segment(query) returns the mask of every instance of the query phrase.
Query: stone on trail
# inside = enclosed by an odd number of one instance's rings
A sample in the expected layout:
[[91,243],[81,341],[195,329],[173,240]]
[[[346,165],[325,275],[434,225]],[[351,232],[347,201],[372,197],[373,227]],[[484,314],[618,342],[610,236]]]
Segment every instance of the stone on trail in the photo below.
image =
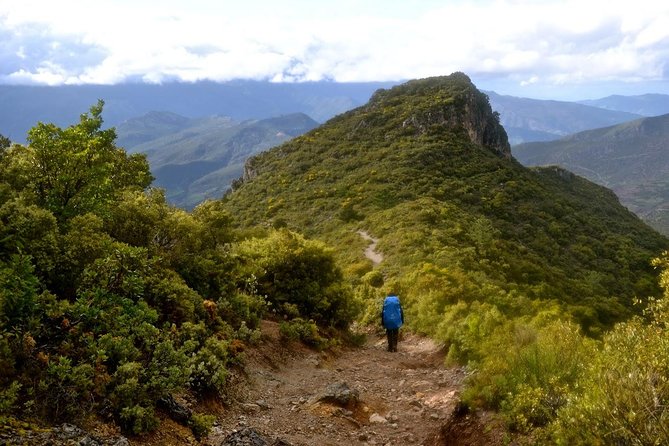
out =
[[359,401],[359,394],[358,390],[349,387],[347,383],[343,382],[329,384],[324,393],[315,398],[315,402],[320,402],[337,405],[343,407],[351,408],[357,405]]
[[388,423],[388,420],[382,416],[377,413],[373,413],[369,418],[369,422],[372,424],[384,424]]
[[291,446],[291,444],[281,439],[270,440],[252,428],[243,428],[243,429],[230,433],[218,446]]

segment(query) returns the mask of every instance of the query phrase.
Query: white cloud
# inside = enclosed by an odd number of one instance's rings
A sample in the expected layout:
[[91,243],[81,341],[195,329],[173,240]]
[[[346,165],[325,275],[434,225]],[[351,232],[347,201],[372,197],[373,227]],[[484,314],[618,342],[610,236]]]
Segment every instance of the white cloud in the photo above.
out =
[[308,80],[331,79],[345,81],[397,80],[465,71],[473,77],[498,77],[526,86],[550,83],[557,85],[586,83],[606,79],[632,82],[662,80],[669,70],[669,2],[649,0],[563,0],[404,1],[396,0],[342,0],[226,1],[216,0],[164,1],[138,0],[60,0],[2,0],[0,8],[0,62],[0,82],[73,83],[115,83],[131,79],[159,82],[176,79],[188,81],[245,78],[281,80]]

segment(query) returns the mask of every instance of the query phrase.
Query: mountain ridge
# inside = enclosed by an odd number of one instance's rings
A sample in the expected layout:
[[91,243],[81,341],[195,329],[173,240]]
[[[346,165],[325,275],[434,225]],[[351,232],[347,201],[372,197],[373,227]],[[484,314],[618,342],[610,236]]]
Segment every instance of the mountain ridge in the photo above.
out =
[[238,122],[229,117],[215,116],[200,118],[188,118],[169,112],[151,112],[141,117],[132,119],[121,124],[117,131],[120,143],[135,144],[127,147],[130,152],[146,154],[155,178],[154,186],[165,188],[167,197],[175,205],[191,209],[207,198],[220,198],[230,186],[233,180],[242,175],[244,163],[249,156],[286,141],[315,127],[318,123],[303,113],[296,113],[264,119],[254,119]]
[[654,227],[664,233],[669,235],[669,217],[663,209],[669,208],[669,183],[665,179],[669,164],[666,154],[666,149],[669,145],[669,114],[659,116],[643,118],[619,125],[586,131],[565,137],[557,141],[528,143],[514,146],[513,151],[518,160],[527,165],[557,164],[586,177],[597,183],[610,187],[620,196],[623,203]]
[[646,93],[648,94],[630,96],[616,95],[612,95],[598,99],[578,101],[580,103],[610,110],[629,112],[649,117],[653,116],[657,116],[669,113],[669,95],[653,93]]
[[[352,273],[362,276],[373,268],[361,258],[365,246],[355,231],[363,230],[379,240],[377,248],[386,258],[380,266],[385,278],[412,276],[414,269],[425,263],[460,271],[472,281],[482,280],[494,286],[542,299],[557,299],[575,308],[586,301],[599,302],[596,316],[587,316],[592,328],[610,323],[629,311],[633,295],[649,293],[639,288],[651,272],[649,259],[668,242],[622,206],[613,192],[561,169],[528,170],[506,153],[506,134],[483,93],[479,92],[465,74],[458,73],[448,76],[413,81],[375,94],[368,104],[338,116],[299,138],[251,158],[246,164],[244,180],[236,183],[225,201],[240,226],[287,226],[333,245]],[[622,264],[614,260],[621,243],[634,246],[634,262]],[[487,279],[474,279],[477,274]]]
[[493,109],[500,113],[502,123],[505,127],[510,136],[512,146],[530,140],[552,140],[583,130],[617,124],[639,118],[641,115],[629,113],[624,111],[608,110],[584,103],[550,100],[543,100],[524,98],[498,94],[492,91],[486,91]]
[[389,82],[350,83],[320,82],[288,83],[276,83],[260,81],[239,80],[221,83],[206,81],[191,83],[177,83],[151,84],[131,83],[111,85],[86,85],[42,86],[0,85],[0,103],[4,104],[0,112],[0,133],[16,142],[23,143],[27,132],[36,122],[50,122],[62,126],[77,120],[81,111],[87,109],[99,99],[105,100],[104,118],[106,126],[116,126],[129,119],[156,110],[166,110],[186,117],[193,118],[215,115],[229,116],[236,120],[263,119],[288,113],[303,112],[321,123],[337,114],[366,102],[374,90],[394,84]]

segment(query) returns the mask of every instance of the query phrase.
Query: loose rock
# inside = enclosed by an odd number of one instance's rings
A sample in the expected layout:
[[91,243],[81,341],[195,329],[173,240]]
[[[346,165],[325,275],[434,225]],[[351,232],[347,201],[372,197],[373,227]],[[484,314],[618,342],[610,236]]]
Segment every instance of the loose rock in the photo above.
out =
[[352,408],[356,406],[359,400],[359,394],[358,390],[350,388],[347,383],[343,382],[335,383],[328,386],[324,393],[316,398],[316,401],[321,402],[338,405],[339,406],[348,408]]
[[376,413],[373,413],[370,417],[369,419],[370,423],[375,424],[384,424],[388,423],[388,420],[382,416]]

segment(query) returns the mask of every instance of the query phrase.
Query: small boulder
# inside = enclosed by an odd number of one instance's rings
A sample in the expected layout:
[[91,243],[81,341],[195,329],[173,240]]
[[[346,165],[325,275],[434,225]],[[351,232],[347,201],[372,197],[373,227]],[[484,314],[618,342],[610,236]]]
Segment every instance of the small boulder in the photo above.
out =
[[347,383],[343,382],[329,384],[324,393],[316,398],[316,402],[322,402],[348,408],[353,408],[359,403],[359,394],[358,390],[349,387]]
[[293,446],[288,442],[279,438],[272,440],[269,439],[254,429],[246,427],[240,430],[235,431],[229,434],[218,446]]

